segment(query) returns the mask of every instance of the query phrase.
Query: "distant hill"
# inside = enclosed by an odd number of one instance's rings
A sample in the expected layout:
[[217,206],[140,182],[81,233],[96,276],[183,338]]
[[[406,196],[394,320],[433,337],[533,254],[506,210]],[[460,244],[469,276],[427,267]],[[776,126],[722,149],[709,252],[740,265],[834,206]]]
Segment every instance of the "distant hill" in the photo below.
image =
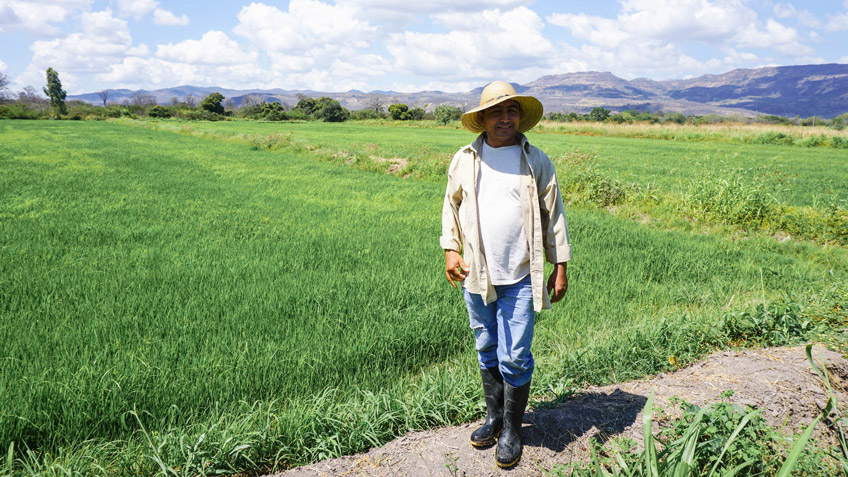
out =
[[[720,75],[706,75],[691,79],[658,81],[642,78],[627,81],[608,72],[584,72],[545,76],[526,84],[515,84],[517,92],[535,96],[542,102],[547,112],[587,112],[596,106],[616,111],[631,109],[655,112],[662,111],[701,115],[709,114],[755,116],[761,114],[772,114],[790,117],[799,116],[804,117],[819,116],[829,118],[848,112],[848,64],[823,64],[734,70]],[[422,107],[428,111],[445,102],[465,110],[477,105],[482,86],[465,93],[449,93],[438,91],[403,93],[388,91],[363,92],[355,90],[339,93],[304,90],[236,90],[212,87],[182,86],[151,91],[110,90],[108,101],[119,103],[129,100],[136,93],[150,94],[159,104],[169,104],[174,97],[181,102],[187,96],[194,96],[198,101],[216,91],[233,100],[239,107],[248,95],[267,102],[276,101],[292,106],[298,102],[297,95],[302,94],[313,97],[328,96],[338,100],[346,108],[354,110],[372,107],[378,102],[384,107],[397,102],[405,103],[410,107]],[[97,92],[67,97],[101,105]]]

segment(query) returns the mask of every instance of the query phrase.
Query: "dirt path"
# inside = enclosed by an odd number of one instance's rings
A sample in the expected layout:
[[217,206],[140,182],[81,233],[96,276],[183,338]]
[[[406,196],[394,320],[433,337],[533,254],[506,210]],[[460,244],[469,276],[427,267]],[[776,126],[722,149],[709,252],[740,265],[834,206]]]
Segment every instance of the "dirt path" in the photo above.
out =
[[[324,461],[279,473],[276,477],[351,476],[435,476],[452,475],[447,465],[455,466],[456,475],[477,476],[536,476],[557,465],[588,458],[588,440],[593,437],[600,440],[622,435],[641,443],[641,411],[652,389],[657,404],[666,406],[670,397],[675,396],[697,405],[718,401],[722,392],[731,388],[735,392],[730,401],[759,408],[770,425],[796,433],[815,418],[827,400],[826,389],[811,369],[802,346],[796,347],[716,353],[689,367],[643,380],[602,387],[590,387],[554,409],[528,410],[524,417],[523,437],[525,445],[521,463],[511,470],[499,470],[494,463],[494,449],[474,450],[468,442],[468,436],[480,423],[409,433],[379,448],[375,448],[366,453]],[[821,346],[815,346],[813,356],[824,361],[831,375],[842,416],[848,401],[848,360]]]

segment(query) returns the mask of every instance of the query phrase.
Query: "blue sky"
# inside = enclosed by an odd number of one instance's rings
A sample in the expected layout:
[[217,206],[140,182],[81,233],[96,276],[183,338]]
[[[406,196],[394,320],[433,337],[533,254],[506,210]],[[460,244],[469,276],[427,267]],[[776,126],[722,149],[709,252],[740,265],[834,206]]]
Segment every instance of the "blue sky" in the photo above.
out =
[[258,88],[309,89],[319,91],[374,90],[419,91],[424,90],[465,91],[497,79],[525,83],[544,75],[583,71],[609,71],[623,78],[677,79],[726,72],[736,68],[821,63],[848,63],[848,0],[597,0],[590,2],[526,0],[296,0],[286,1],[192,0],[0,0],[0,71],[7,76],[14,93],[29,85],[42,89],[47,66],[57,70],[67,92],[77,94],[110,88],[155,89],[187,84],[241,89]]

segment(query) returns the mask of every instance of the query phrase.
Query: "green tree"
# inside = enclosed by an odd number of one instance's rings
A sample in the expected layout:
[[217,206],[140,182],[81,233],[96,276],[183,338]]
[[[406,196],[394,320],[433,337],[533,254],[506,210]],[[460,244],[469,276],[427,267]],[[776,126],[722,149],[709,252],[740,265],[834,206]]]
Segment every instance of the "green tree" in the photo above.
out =
[[409,119],[409,115],[408,111],[409,109],[407,105],[402,103],[396,103],[389,106],[388,110],[393,120],[405,120]]
[[413,120],[423,120],[425,117],[426,112],[425,112],[423,108],[418,107],[416,108],[410,109],[408,112],[408,119]]
[[274,121],[279,121],[288,119],[283,106],[278,102],[273,102],[269,103],[264,103],[261,107],[261,116],[267,120]]
[[437,121],[445,126],[448,122],[459,120],[462,114],[461,110],[448,104],[441,104],[435,108],[434,115]]
[[611,114],[610,110],[600,107],[594,107],[589,114],[589,120],[601,122],[606,120]]
[[349,114],[347,110],[343,108],[337,100],[327,97],[322,97],[317,100],[318,106],[314,114],[316,118],[328,122],[342,122],[346,120]]
[[200,106],[203,109],[210,112],[219,114],[223,115],[225,111],[224,107],[222,104],[224,97],[221,93],[215,92],[206,97],[201,103]]
[[53,108],[54,114],[63,115],[67,114],[67,109],[65,103],[66,93],[63,89],[58,74],[52,67],[48,67],[46,72],[47,82],[47,86],[43,88],[44,93],[50,98],[51,107]]
[[298,109],[308,116],[313,114],[320,106],[315,99],[302,94],[297,95],[298,102],[295,108]]

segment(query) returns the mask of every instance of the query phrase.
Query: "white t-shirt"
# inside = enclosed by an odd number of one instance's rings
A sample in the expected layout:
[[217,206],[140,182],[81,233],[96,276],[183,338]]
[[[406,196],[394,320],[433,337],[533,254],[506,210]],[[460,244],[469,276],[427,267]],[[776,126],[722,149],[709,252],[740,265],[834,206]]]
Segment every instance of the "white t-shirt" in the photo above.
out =
[[520,198],[520,159],[521,150],[519,145],[493,148],[484,142],[478,179],[477,197],[480,233],[482,248],[490,279],[493,285],[507,285],[516,283],[529,274],[530,270],[529,244],[524,229]]

